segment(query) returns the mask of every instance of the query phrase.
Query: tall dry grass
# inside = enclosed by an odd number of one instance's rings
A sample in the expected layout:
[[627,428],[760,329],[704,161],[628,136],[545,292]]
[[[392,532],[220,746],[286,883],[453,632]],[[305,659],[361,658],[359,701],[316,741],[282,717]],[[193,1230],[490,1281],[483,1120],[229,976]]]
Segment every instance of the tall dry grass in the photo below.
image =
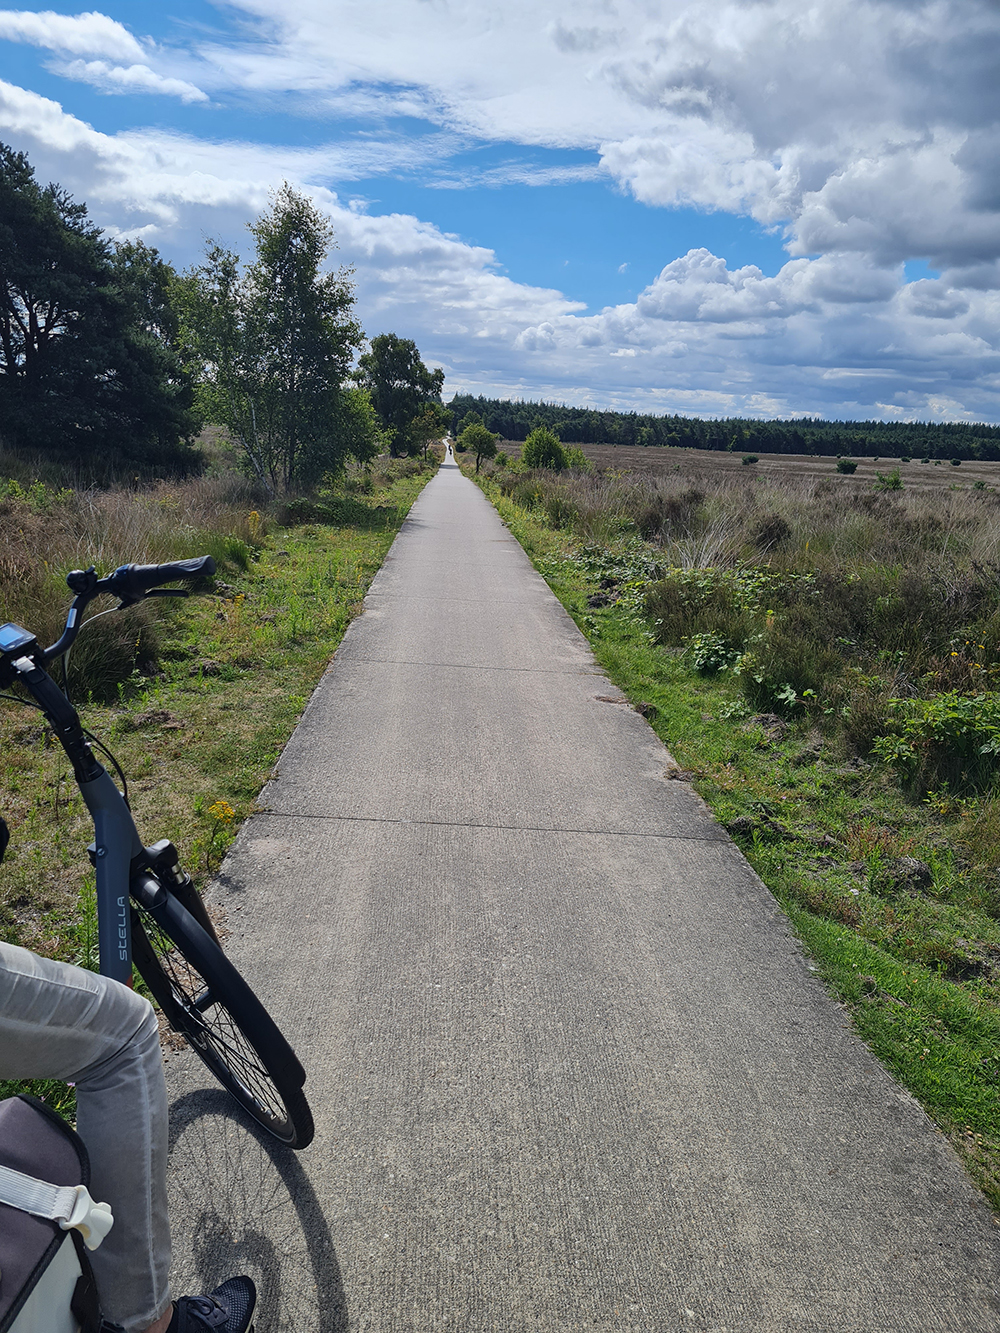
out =
[[873,562],[886,566],[928,563],[937,567],[1000,563],[1000,493],[971,489],[880,492],[847,476],[819,481],[786,479],[776,482],[743,474],[701,472],[696,468],[654,476],[611,471],[563,474],[486,468],[487,476],[516,502],[543,509],[583,540],[607,540],[631,531],[663,549],[666,563],[680,567],[735,566],[764,558],[775,567],[843,570],[846,566]]
[[[101,575],[124,563],[154,563],[206,554],[213,555],[220,567],[246,566],[266,526],[260,493],[246,479],[230,474],[171,483],[161,482],[145,489],[83,490],[55,489],[36,480],[27,486],[13,482],[0,483],[0,619],[18,622],[48,644],[60,635],[71,596],[64,580],[69,571],[94,565]],[[100,618],[72,651],[71,680],[79,687],[104,695],[135,670],[151,668],[158,654],[157,626],[170,607],[149,601],[120,614]],[[105,606],[95,600],[92,614],[115,604],[109,599]]]
[[[662,577],[649,584],[644,605],[655,633],[663,644],[684,647],[699,671],[733,671],[753,708],[813,715],[852,751],[866,756],[887,732],[913,733],[914,723],[904,704],[953,694],[984,701],[959,722],[944,709],[931,710],[917,743],[942,758],[942,782],[950,745],[956,754],[973,739],[992,747],[992,697],[1000,676],[1000,494],[986,489],[885,490],[847,476],[814,480],[701,471],[695,468],[656,475],[613,472],[562,474],[494,468],[490,480],[510,497],[582,542],[607,544],[643,538],[662,558]],[[968,779],[982,782],[981,765]]]

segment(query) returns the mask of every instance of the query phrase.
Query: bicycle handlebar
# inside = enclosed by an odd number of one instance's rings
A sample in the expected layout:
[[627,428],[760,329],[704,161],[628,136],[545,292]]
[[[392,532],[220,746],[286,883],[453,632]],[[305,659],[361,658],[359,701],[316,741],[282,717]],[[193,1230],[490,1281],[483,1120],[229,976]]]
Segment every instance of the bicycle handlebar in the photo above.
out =
[[140,601],[160,585],[182,579],[190,580],[215,574],[216,562],[211,555],[160,564],[141,565],[133,564],[121,566],[103,578],[98,578],[92,565],[88,570],[73,570],[67,576],[66,581],[69,587],[76,595],[69,612],[64,632],[58,641],[35,656],[40,664],[56,659],[70,648],[80,630],[79,615],[93,598],[103,593],[108,593],[119,597],[121,607],[132,605]]
[[162,584],[182,579],[194,579],[204,575],[215,574],[216,562],[211,555],[156,565],[122,565],[100,582],[109,591],[120,597],[125,604],[139,600],[150,590]]

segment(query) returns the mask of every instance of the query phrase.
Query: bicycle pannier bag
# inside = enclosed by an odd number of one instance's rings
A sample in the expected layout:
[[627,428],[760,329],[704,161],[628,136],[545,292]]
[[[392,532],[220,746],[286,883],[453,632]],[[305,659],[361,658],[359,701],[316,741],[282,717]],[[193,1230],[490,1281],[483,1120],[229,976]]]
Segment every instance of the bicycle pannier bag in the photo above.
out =
[[0,1333],[98,1333],[101,1327],[100,1309],[86,1247],[95,1248],[110,1225],[110,1212],[105,1205],[95,1207],[87,1191],[90,1171],[85,1145],[61,1117],[35,1098],[21,1096],[0,1101]]

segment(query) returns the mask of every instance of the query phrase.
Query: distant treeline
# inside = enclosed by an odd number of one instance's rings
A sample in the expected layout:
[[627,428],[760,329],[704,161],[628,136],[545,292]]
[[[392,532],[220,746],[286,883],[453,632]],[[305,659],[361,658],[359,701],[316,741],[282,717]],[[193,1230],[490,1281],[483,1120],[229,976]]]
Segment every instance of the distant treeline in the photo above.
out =
[[509,440],[522,441],[536,426],[548,426],[566,443],[666,446],[745,452],[802,454],[883,458],[920,457],[1000,460],[1000,427],[983,424],[943,424],[870,421],[844,422],[805,418],[783,421],[766,421],[738,418],[718,420],[605,411],[554,404],[490,399],[457,394],[448,405],[456,428],[470,411],[479,415],[488,429]]

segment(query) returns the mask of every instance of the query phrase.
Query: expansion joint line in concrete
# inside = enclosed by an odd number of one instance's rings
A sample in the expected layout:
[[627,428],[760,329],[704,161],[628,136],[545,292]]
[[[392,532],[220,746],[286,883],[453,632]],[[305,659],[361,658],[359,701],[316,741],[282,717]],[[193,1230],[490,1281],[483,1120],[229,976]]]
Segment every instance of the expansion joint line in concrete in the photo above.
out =
[[675,842],[704,843],[725,845],[729,839],[721,835],[700,837],[689,834],[571,827],[480,823],[474,821],[452,820],[412,819],[369,816],[355,816],[301,812],[278,811],[267,807],[257,807],[254,815],[280,819],[299,819],[343,823],[460,828],[490,831],[554,833],[582,836],[634,838]]
[[462,670],[492,672],[506,672],[552,676],[568,676],[572,677],[587,676],[606,678],[602,672],[581,668],[569,670],[556,670],[534,667],[525,667],[470,663],[458,663],[431,661],[421,661],[406,659],[382,659],[349,655],[344,655],[335,659],[340,663],[351,665],[384,665],[407,666],[445,670]]

